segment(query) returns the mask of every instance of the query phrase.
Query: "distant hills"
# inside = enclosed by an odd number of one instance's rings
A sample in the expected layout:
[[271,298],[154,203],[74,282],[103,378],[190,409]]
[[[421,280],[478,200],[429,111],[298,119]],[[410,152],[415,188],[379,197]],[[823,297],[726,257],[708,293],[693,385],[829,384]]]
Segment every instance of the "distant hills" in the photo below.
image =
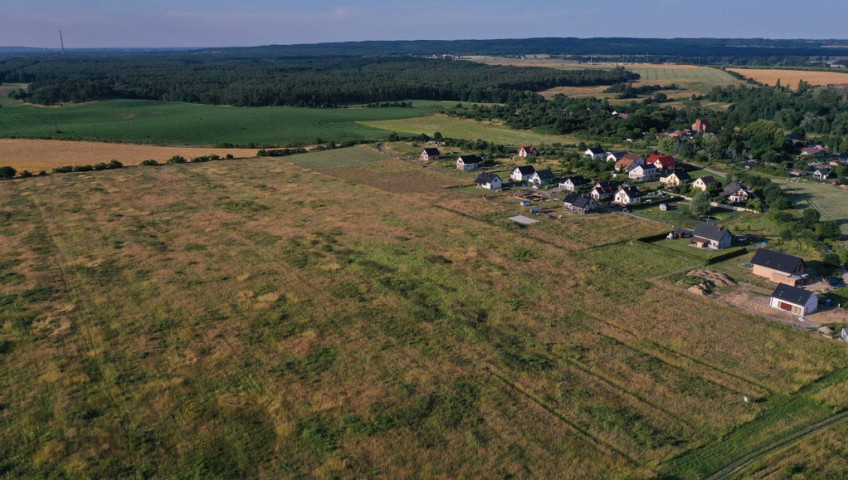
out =
[[[182,52],[190,51],[200,54],[222,54],[227,56],[296,57],[400,55],[514,55],[537,54],[582,56],[595,55],[629,56],[646,58],[682,56],[690,58],[785,57],[848,56],[848,40],[809,40],[722,38],[639,38],[617,37],[585,38],[552,38],[460,40],[370,41],[258,46],[254,47],[190,48],[169,48],[69,49],[65,53],[81,54],[102,53]],[[59,53],[58,49],[19,47],[0,47],[0,55],[18,54]]]

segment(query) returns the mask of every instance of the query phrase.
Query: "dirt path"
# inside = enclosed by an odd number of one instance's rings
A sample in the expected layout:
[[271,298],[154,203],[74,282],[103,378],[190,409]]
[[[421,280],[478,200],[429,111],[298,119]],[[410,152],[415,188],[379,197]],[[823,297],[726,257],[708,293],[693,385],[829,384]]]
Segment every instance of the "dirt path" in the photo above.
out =
[[735,460],[718,471],[706,478],[710,480],[728,479],[733,477],[743,469],[749,465],[779,450],[795,444],[808,437],[829,428],[842,423],[848,420],[848,410],[843,412],[833,415],[818,422],[800,428]]

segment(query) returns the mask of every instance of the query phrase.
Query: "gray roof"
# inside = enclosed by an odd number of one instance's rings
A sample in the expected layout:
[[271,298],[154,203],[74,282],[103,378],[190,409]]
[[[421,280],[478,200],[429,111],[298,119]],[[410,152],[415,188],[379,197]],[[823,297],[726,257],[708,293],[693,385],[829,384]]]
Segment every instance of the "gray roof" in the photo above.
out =
[[582,176],[573,176],[565,179],[565,181],[571,180],[572,185],[584,185],[589,183],[587,179]]
[[672,173],[677,176],[677,178],[681,181],[690,180],[691,178],[689,174],[684,170],[677,169],[679,170],[674,170]]
[[750,193],[750,189],[746,186],[735,181],[733,181],[724,188],[721,195],[724,196],[729,196],[735,193],[740,190],[744,190],[746,193]]
[[482,172],[474,182],[479,185],[491,183],[496,180],[501,180],[499,176],[495,174],[487,172]]
[[521,174],[524,175],[531,175],[536,172],[534,166],[530,165],[526,165],[522,166],[518,166],[514,169],[518,169]]
[[428,156],[437,155],[437,156],[440,155],[440,152],[438,148],[426,148],[425,147],[424,152],[426,152]]
[[551,170],[550,169],[546,169],[544,170],[539,170],[535,172],[541,180],[546,181],[544,180],[550,181],[554,180],[554,176]]
[[694,236],[716,241],[720,241],[725,235],[730,233],[726,228],[706,223],[699,223],[694,232]]
[[751,261],[752,264],[765,267],[782,272],[790,273],[796,271],[800,265],[805,264],[801,258],[772,250],[762,248],[757,250]]
[[779,284],[772,294],[772,297],[797,305],[804,305],[809,301],[810,297],[816,295],[812,292],[804,289],[783,284]]
[[622,187],[621,190],[622,190],[626,193],[629,198],[638,198],[642,196],[642,194],[640,190],[635,186],[630,186],[628,187]]
[[599,147],[595,147],[587,149],[592,152],[592,154],[596,155],[605,153],[605,151],[603,148]]
[[478,164],[482,162],[482,158],[475,155],[464,155],[458,158],[463,161],[463,163],[467,164],[474,163]]
[[577,193],[570,193],[564,197],[563,202],[566,204],[574,204],[574,203],[581,195]]

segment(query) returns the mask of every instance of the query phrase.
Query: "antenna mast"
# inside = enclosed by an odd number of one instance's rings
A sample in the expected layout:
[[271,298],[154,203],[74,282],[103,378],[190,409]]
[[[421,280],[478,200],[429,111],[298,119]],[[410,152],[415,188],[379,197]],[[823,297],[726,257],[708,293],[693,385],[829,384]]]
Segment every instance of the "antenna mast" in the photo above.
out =
[[65,51],[63,39],[62,32],[61,28],[59,31],[60,37],[60,41],[62,53],[62,55],[65,55]]

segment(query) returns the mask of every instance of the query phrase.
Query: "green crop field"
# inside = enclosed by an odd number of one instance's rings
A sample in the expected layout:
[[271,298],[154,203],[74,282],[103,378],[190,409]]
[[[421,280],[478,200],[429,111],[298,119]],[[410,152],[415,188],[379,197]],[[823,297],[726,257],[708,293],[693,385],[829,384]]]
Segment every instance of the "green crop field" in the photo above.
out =
[[257,145],[279,146],[291,143],[312,144],[318,139],[340,141],[387,137],[389,133],[358,122],[419,117],[433,111],[429,108],[317,109],[284,107],[240,108],[152,101],[110,100],[105,101],[56,107],[41,107],[17,103],[0,108],[0,138],[40,138],[138,143],[153,143],[163,145],[194,145],[203,146],[227,143],[238,146]]
[[456,183],[456,177],[354,148],[289,157],[131,168],[4,181],[0,196],[0,472],[7,478],[110,478],[128,476],[180,478],[650,478],[654,477],[701,478],[761,445],[845,407],[844,395],[832,389],[846,381],[848,354],[841,345],[651,281],[700,263],[633,242],[634,236],[661,232],[663,226],[618,214],[546,217],[537,225],[521,229],[505,219],[521,208],[509,194],[470,195],[443,188]]
[[548,135],[527,131],[515,130],[505,126],[487,122],[481,122],[450,117],[443,115],[433,115],[428,117],[375,121],[363,121],[362,124],[370,127],[402,133],[425,134],[432,136],[435,132],[439,132],[446,137],[470,140],[475,140],[479,139],[500,144],[513,145],[532,144],[539,145],[557,142],[578,144],[579,140],[567,135]]

